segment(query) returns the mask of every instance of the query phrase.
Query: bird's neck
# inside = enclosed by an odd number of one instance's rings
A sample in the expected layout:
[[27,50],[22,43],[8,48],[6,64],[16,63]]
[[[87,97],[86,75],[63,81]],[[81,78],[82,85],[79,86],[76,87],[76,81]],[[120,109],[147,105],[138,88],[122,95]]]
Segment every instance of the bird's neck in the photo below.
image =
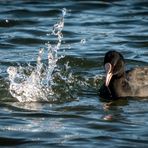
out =
[[126,80],[126,75],[125,70],[121,70],[120,72],[115,75],[113,75],[113,79],[120,79],[120,78],[124,79],[125,78]]
[[126,83],[126,73],[124,72],[121,73],[117,73],[119,74],[113,75],[113,76],[110,83],[108,89],[111,90],[109,91],[113,93],[111,93],[112,95],[113,96],[117,96],[116,92],[117,86],[119,90],[119,87],[122,87],[122,84],[123,82]]

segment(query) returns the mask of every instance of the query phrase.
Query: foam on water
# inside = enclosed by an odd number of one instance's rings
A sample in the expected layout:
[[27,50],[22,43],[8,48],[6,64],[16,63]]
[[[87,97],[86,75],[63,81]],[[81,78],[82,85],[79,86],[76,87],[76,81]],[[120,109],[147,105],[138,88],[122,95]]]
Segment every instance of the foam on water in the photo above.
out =
[[49,35],[54,35],[58,40],[57,44],[53,45],[51,45],[49,41],[47,44],[48,54],[48,66],[42,63],[42,56],[44,52],[44,48],[39,49],[39,54],[38,54],[36,67],[32,68],[29,64],[27,68],[22,66],[16,67],[10,66],[12,67],[8,67],[7,71],[9,75],[9,78],[8,76],[10,83],[9,90],[12,96],[21,102],[33,101],[37,101],[41,100],[48,101],[48,99],[49,97],[54,95],[53,91],[51,86],[52,86],[53,81],[52,80],[52,74],[56,66],[57,61],[62,57],[58,56],[58,51],[60,48],[63,36],[62,31],[64,27],[64,17],[66,14],[66,8],[62,9],[62,16],[59,22],[54,25],[53,28],[52,33]]

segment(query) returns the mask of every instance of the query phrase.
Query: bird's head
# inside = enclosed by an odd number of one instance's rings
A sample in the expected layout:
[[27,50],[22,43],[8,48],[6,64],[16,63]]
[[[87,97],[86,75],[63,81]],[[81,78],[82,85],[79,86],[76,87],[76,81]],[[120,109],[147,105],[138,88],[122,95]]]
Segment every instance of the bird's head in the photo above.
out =
[[124,73],[124,62],[125,64],[123,56],[121,55],[122,54],[116,51],[109,51],[105,54],[104,63],[104,67],[106,72],[106,76],[105,85],[106,86],[108,87],[113,76],[118,75],[116,76],[121,75]]

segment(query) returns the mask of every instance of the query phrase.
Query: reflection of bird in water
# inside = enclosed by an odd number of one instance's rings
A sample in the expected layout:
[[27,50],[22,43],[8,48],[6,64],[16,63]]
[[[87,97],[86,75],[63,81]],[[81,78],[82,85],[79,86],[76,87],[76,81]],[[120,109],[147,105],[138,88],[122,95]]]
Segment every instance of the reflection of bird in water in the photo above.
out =
[[118,52],[116,51],[110,51],[106,53],[104,60],[104,65],[106,73],[106,78],[105,82],[99,91],[99,95],[104,98],[109,98],[113,99],[121,97],[147,97],[148,95],[148,67],[138,67],[128,71],[125,71],[125,64],[123,56]]

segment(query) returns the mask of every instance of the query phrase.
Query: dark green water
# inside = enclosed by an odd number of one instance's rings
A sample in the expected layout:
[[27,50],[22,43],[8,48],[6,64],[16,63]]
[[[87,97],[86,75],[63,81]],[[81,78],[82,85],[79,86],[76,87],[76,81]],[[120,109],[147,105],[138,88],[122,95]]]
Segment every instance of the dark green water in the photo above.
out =
[[[0,147],[59,147],[75,147],[94,148],[98,147],[121,148],[144,148],[148,147],[148,103],[147,98],[140,100],[136,98],[130,99],[130,98],[110,103],[104,102],[98,95],[98,89],[102,82],[101,78],[104,73],[102,63],[104,55],[107,51],[112,49],[120,51],[125,57],[128,68],[138,66],[148,66],[148,0],[103,0],[99,1],[57,0],[53,1],[43,0],[21,0],[17,1],[5,0],[1,0],[0,3],[0,92]],[[24,69],[31,68],[27,65],[30,64],[32,68],[36,66],[36,61],[38,54],[39,47],[47,48],[46,43],[57,44],[57,38],[53,36],[47,35],[52,31],[53,27],[60,19],[64,7],[68,11],[64,19],[63,37],[61,45],[57,55],[64,55],[64,57],[59,59],[56,64],[55,70],[52,76],[54,76],[53,96],[48,98],[48,102],[45,101],[41,102],[20,102],[10,94],[9,89],[10,83],[7,72],[8,66],[23,67]],[[44,54],[42,62],[46,65],[48,55]],[[59,76],[55,76],[56,71],[58,71]]]

